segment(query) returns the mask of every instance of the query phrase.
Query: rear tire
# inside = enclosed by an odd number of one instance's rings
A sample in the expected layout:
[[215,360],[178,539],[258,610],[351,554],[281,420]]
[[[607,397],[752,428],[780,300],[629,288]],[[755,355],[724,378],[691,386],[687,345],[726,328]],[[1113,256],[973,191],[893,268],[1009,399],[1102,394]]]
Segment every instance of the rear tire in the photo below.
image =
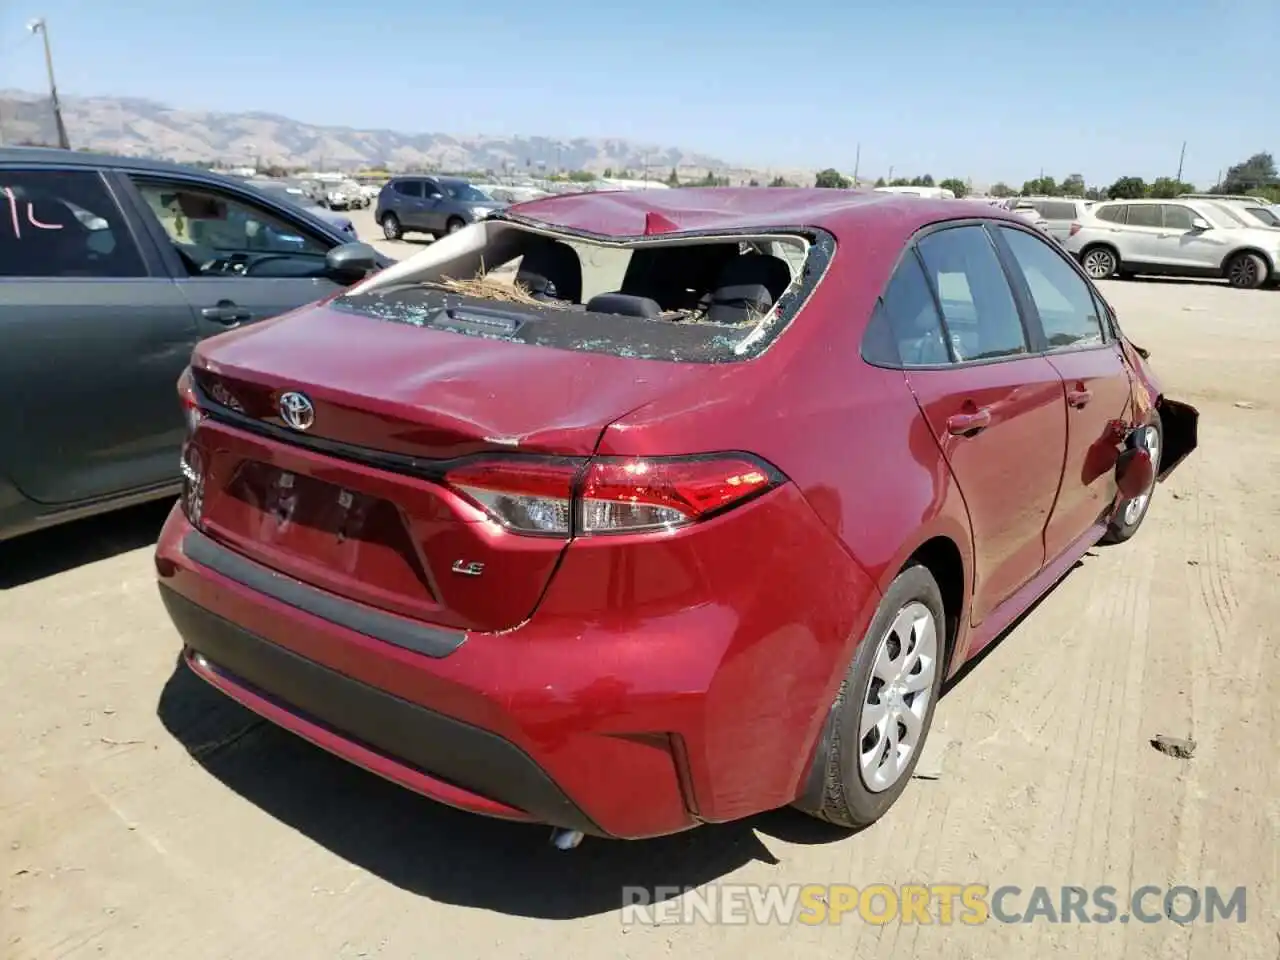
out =
[[1085,249],[1081,255],[1081,263],[1087,275],[1093,280],[1099,280],[1108,279],[1120,272],[1120,259],[1118,254],[1113,248],[1103,245],[1095,245]]
[[1231,257],[1226,263],[1224,271],[1230,285],[1238,289],[1257,289],[1267,282],[1269,273],[1266,261],[1258,254],[1243,252]]
[[[1146,493],[1121,503],[1102,538],[1101,542],[1105,544],[1117,544],[1125,542],[1135,535],[1145,519],[1158,481],[1153,474],[1152,484]],[[1148,432],[1147,440],[1148,448],[1154,448],[1153,465],[1155,474],[1159,473],[1159,462],[1163,449],[1163,433],[1159,414],[1153,411],[1151,421],[1145,428]]]
[[466,226],[465,222],[460,218],[456,217],[452,217],[447,221],[446,228],[446,235],[450,235],[457,232]]
[[397,216],[391,212],[386,212],[380,220],[384,235],[387,240],[398,240],[403,238],[403,228]]
[[890,584],[844,678],[830,712],[817,763],[821,765],[823,785],[817,809],[805,809],[807,813],[842,827],[861,829],[880,819],[905,790],[918,761],[930,728],[945,671],[947,643],[945,610],[937,583],[924,565],[912,564]]

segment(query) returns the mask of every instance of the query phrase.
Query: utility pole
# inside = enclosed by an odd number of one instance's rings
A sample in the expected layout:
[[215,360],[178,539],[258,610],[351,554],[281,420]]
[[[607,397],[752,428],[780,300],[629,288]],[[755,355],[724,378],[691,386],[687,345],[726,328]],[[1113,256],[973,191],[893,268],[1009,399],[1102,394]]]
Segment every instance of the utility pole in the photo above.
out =
[[58,145],[61,149],[70,150],[70,143],[64,122],[59,98],[57,90],[47,23],[44,18],[38,18],[28,23],[28,30],[33,34],[39,33],[42,37],[49,83],[51,103],[53,111],[58,139]]
[[856,147],[855,160],[854,178],[853,188],[858,188],[860,163],[860,154],[861,146],[859,141]]
[[1182,174],[1186,148],[1186,141],[1183,141],[1180,154],[1176,179],[1177,182],[1181,183]]

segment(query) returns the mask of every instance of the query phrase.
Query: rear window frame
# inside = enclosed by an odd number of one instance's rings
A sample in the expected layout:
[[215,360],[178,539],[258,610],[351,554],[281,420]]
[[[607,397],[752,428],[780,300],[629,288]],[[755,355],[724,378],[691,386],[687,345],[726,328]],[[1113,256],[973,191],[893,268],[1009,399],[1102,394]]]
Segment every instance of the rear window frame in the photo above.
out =
[[[502,210],[488,218],[491,222],[506,222],[522,230],[567,242],[631,249],[683,242],[801,238],[808,242],[806,261],[765,318],[748,326],[685,323],[522,305],[508,305],[444,292],[414,280],[370,292],[344,292],[328,304],[332,309],[391,322],[410,322],[391,314],[421,308],[429,293],[448,297],[464,308],[492,313],[508,311],[514,317],[564,321],[562,327],[573,328],[573,318],[589,318],[600,323],[602,334],[612,327],[619,335],[619,343],[592,337],[569,343],[553,329],[532,339],[428,324],[415,324],[433,332],[453,333],[521,345],[537,346],[632,359],[713,365],[747,362],[765,353],[792,325],[829,271],[838,246],[835,236],[823,228],[803,224],[733,229],[683,231],[658,237],[606,235],[551,225]],[[377,308],[357,297],[385,297],[413,289],[420,304],[400,303]],[[692,342],[700,335],[707,341],[699,348]]]

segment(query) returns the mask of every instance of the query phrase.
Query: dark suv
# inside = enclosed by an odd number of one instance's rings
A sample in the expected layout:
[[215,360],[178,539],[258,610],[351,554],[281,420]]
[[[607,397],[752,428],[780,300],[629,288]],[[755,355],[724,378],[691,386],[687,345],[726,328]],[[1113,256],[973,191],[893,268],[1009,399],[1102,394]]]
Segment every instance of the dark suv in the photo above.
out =
[[452,233],[505,206],[462,179],[449,177],[405,176],[393,178],[382,189],[379,195],[375,215],[387,239],[396,241],[411,231],[440,236]]

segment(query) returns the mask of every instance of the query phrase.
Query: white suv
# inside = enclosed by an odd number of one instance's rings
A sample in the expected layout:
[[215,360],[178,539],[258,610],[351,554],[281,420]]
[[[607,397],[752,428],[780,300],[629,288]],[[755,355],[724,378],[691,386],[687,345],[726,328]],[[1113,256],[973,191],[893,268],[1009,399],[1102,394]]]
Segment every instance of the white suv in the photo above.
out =
[[1224,277],[1236,288],[1256,288],[1280,276],[1280,230],[1248,225],[1213,201],[1184,199],[1167,200],[1119,200],[1096,203],[1072,228],[1064,246],[1079,260],[1089,276],[1096,280],[1118,275],[1124,277],[1141,273],[1204,277]]

